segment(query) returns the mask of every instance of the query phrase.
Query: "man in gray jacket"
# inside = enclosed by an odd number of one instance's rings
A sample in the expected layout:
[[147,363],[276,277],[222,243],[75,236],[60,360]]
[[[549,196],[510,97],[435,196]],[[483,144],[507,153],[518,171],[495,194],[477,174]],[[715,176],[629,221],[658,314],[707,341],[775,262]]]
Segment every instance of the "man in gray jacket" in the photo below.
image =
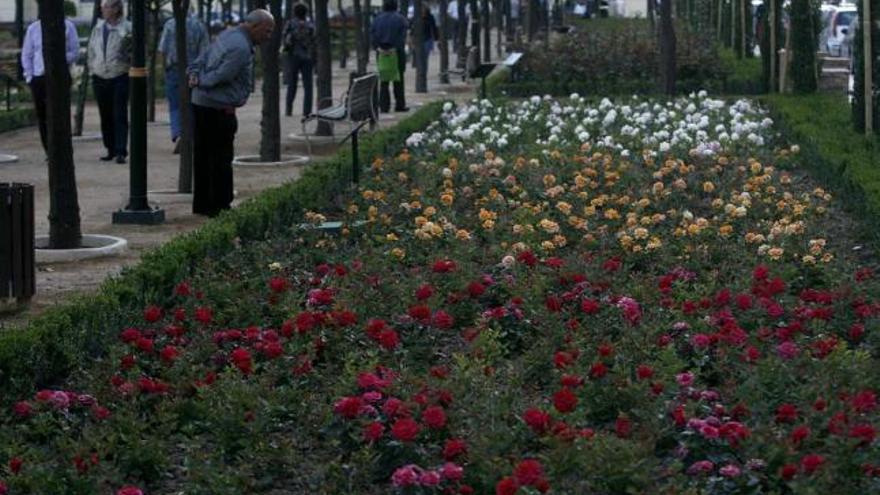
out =
[[254,45],[258,45],[270,37],[275,25],[273,16],[267,10],[257,9],[247,15],[243,24],[236,28],[229,29],[220,34],[211,46],[188,67],[189,85],[193,90],[192,97],[194,121],[194,168],[193,213],[202,215],[215,216],[225,209],[229,209],[233,198],[233,177],[231,164],[234,154],[233,144],[237,127],[235,109],[245,104],[251,92]]

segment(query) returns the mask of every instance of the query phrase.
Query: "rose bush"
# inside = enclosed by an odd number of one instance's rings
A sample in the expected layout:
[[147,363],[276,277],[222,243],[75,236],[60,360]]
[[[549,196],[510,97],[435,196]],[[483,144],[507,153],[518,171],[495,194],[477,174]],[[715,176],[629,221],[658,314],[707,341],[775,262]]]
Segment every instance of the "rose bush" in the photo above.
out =
[[[341,232],[296,226],[265,241],[242,244],[232,254],[204,259],[172,293],[151,298],[145,308],[120,310],[128,322],[102,360],[87,364],[67,383],[15,399],[0,415],[0,487],[10,493],[219,494],[266,493],[870,493],[880,489],[878,377],[878,289],[871,258],[853,258],[847,220],[832,197],[799,170],[797,148],[781,144],[763,110],[746,100],[729,103],[697,94],[667,102],[537,98],[504,104],[487,101],[446,108],[441,119],[408,139],[404,153],[377,157],[343,212]],[[310,212],[307,220],[318,225],[334,212]]]

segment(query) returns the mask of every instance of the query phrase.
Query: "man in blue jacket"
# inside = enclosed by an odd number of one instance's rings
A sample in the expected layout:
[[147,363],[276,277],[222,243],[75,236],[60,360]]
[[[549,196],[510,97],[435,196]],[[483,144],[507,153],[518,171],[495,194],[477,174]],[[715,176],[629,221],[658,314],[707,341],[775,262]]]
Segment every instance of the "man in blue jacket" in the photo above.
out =
[[237,129],[235,109],[245,104],[252,90],[254,47],[270,37],[275,25],[273,16],[267,10],[257,9],[247,15],[243,24],[236,28],[229,29],[220,34],[211,46],[188,67],[189,85],[193,90],[192,96],[194,123],[193,161],[194,175],[193,202],[193,213],[210,216],[215,216],[225,209],[229,209],[233,198],[233,177],[231,164],[234,154],[234,140]]
[[[371,36],[373,48],[379,51],[396,51],[399,73],[399,78],[393,82],[395,101],[395,112],[408,112],[405,101],[404,84],[404,72],[406,65],[405,47],[408,25],[406,18],[397,11],[398,7],[397,0],[385,0],[382,11],[373,21],[371,27]],[[389,81],[380,81],[380,93],[379,102],[380,110],[387,113],[390,109]]]

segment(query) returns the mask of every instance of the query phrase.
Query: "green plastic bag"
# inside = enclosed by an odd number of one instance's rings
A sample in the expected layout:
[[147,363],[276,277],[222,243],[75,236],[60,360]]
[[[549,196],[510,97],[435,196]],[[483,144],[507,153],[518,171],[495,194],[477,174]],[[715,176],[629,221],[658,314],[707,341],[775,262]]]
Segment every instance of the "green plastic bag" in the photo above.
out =
[[396,82],[400,80],[400,73],[398,65],[398,55],[396,50],[390,50],[388,51],[380,50],[377,59],[377,66],[380,82]]

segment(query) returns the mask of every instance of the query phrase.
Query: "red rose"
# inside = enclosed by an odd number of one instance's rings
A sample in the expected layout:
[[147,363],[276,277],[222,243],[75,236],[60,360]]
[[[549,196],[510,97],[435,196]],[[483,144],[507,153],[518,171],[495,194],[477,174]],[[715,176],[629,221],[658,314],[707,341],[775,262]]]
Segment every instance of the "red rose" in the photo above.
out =
[[785,464],[781,469],[780,474],[783,479],[787,481],[791,480],[798,472],[798,467],[793,464]]
[[138,339],[136,343],[136,347],[142,352],[149,353],[153,352],[154,348],[154,343],[152,339],[142,337],[142,338]]
[[162,309],[154,305],[146,307],[143,314],[145,320],[149,323],[153,323],[159,320],[162,316]]
[[439,310],[434,313],[433,318],[433,325],[440,329],[449,329],[454,325],[454,321],[453,317],[443,310]]
[[95,405],[92,409],[92,414],[95,419],[102,421],[108,419],[111,415],[110,410],[105,407]]
[[554,355],[554,364],[557,369],[563,369],[574,363],[575,357],[570,352],[564,351],[557,351]]
[[766,279],[769,275],[769,269],[763,265],[759,265],[754,268],[753,273],[753,279],[757,281],[762,281]]
[[392,425],[391,432],[393,437],[398,440],[404,442],[411,442],[416,438],[421,429],[420,425],[417,422],[410,418],[403,418],[398,420]]
[[631,421],[628,417],[624,416],[619,416],[615,422],[615,432],[618,437],[623,438],[627,438],[630,434],[632,425]]
[[239,347],[232,351],[230,358],[234,365],[244,374],[250,374],[252,371],[252,360],[250,352],[246,349]]
[[360,414],[365,405],[361,397],[355,396],[350,397],[344,397],[338,400],[334,405],[334,412],[347,419],[354,419]]
[[263,354],[265,355],[267,359],[274,359],[279,357],[284,354],[284,349],[280,342],[272,341],[265,344],[262,349]]
[[438,406],[430,406],[423,411],[422,416],[422,420],[429,428],[436,429],[442,429],[447,424],[447,418],[443,409]]
[[806,474],[811,474],[821,467],[825,463],[826,459],[822,456],[818,454],[808,454],[801,459],[801,466]]
[[562,300],[558,297],[553,295],[549,295],[545,301],[545,305],[548,311],[553,312],[559,312],[562,308]]
[[9,469],[12,474],[18,474],[21,470],[23,463],[22,459],[18,457],[14,457],[9,460]]
[[601,306],[597,301],[590,299],[584,299],[581,303],[581,308],[582,312],[588,315],[596,314],[600,310]]
[[549,414],[537,408],[530,408],[525,411],[523,415],[523,419],[528,426],[537,434],[542,434],[546,432],[550,425],[551,418]]
[[213,316],[213,312],[211,308],[207,307],[198,307],[195,312],[195,319],[199,322],[206,325],[212,322]]
[[481,297],[485,292],[486,288],[483,284],[478,281],[473,281],[468,285],[467,290],[470,297],[475,299]]
[[140,331],[136,329],[132,328],[128,328],[120,333],[120,337],[123,342],[128,344],[136,342],[143,336]]
[[0,495],[7,495],[8,493],[8,486],[2,481],[0,481]]
[[363,429],[363,435],[364,441],[369,442],[374,442],[380,440],[384,434],[384,427],[381,422],[376,421],[367,424]]
[[161,360],[168,363],[172,362],[180,355],[180,351],[173,346],[167,344],[160,353]]
[[793,422],[797,419],[798,415],[797,409],[794,405],[785,403],[781,405],[777,408],[775,420],[779,423],[788,423]]
[[460,456],[467,454],[467,443],[461,439],[448,439],[445,443],[443,451],[443,456],[445,460],[450,461],[455,459]]
[[517,256],[517,261],[531,267],[535,266],[538,262],[538,258],[534,254],[533,252],[527,250],[520,252]]
[[271,278],[268,284],[271,291],[275,293],[281,293],[286,291],[289,287],[289,282],[285,278],[276,276]]
[[189,296],[191,293],[191,289],[187,281],[182,281],[175,287],[174,291],[175,295],[180,296]]
[[573,411],[577,404],[578,400],[574,393],[570,389],[566,387],[555,393],[553,397],[554,408],[561,413],[567,413]]
[[505,477],[500,480],[496,485],[496,489],[495,491],[496,495],[515,495],[519,488],[519,486],[515,480],[511,477]]
[[654,373],[653,369],[647,365],[638,365],[636,372],[638,379],[647,379],[653,377]]
[[876,430],[871,424],[860,424],[852,426],[849,432],[849,437],[860,440],[859,445],[864,446],[868,445],[873,441],[876,436]]
[[591,366],[590,373],[590,378],[598,379],[603,377],[608,373],[608,368],[605,364],[601,362],[597,362]]
[[544,476],[543,468],[539,461],[532,459],[527,459],[520,462],[514,469],[514,477],[520,485],[535,486]]
[[399,344],[399,337],[396,331],[389,328],[382,331],[379,335],[377,340],[382,348],[388,350],[392,350],[396,348]]
[[425,300],[429,298],[433,295],[434,291],[430,284],[423,284],[417,288],[415,294],[416,298],[420,301]]
[[125,486],[117,491],[116,495],[144,495],[144,492],[140,489],[136,487],[132,486]]
[[432,271],[436,273],[448,273],[454,271],[456,268],[456,263],[451,260],[437,260],[432,267]]
[[421,321],[426,321],[430,319],[431,315],[431,309],[424,305],[417,305],[409,308],[408,312],[409,316],[416,320]]
[[850,401],[853,408],[858,412],[863,413],[873,411],[877,406],[877,398],[876,393],[871,390],[863,390],[854,395]]
[[793,429],[790,435],[791,442],[798,445],[805,439],[810,435],[811,431],[809,427],[805,425],[803,425]]

